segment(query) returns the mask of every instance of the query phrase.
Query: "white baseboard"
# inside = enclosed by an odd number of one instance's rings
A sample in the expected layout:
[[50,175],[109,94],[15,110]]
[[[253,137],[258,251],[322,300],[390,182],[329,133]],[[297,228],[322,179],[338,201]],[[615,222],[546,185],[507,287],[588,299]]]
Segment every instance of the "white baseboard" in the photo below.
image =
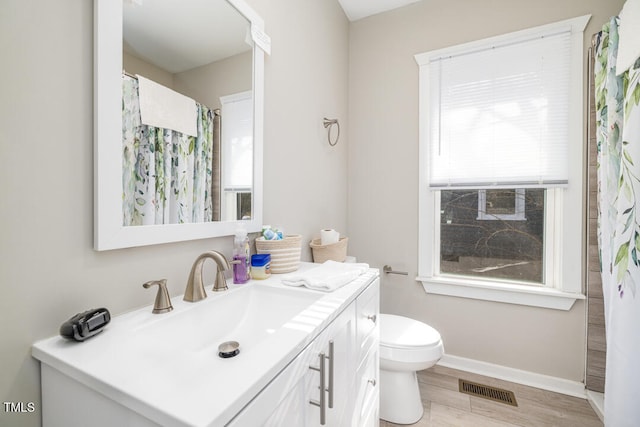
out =
[[469,372],[529,386],[572,396],[586,399],[587,397],[585,386],[582,382],[573,381],[512,368],[471,359],[445,354],[437,364],[442,366]]
[[594,410],[594,411],[598,416],[604,424],[604,394],[602,393],[596,392],[589,390],[586,391],[587,399]]

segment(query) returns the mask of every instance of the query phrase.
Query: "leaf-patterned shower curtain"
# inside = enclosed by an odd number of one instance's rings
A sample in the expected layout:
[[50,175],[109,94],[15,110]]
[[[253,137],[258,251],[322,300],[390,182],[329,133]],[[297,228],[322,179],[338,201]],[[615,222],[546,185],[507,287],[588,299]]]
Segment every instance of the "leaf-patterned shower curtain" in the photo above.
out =
[[598,177],[599,199],[598,236],[605,307],[605,319],[607,343],[607,353],[605,391],[605,425],[613,427],[640,426],[640,323],[640,295],[637,295],[640,284],[640,105],[640,58],[623,74],[616,76],[616,61],[618,45],[618,18],[613,18],[597,36],[595,48],[595,91],[598,158]]
[[192,137],[176,131],[149,126],[141,124],[140,115],[137,79],[123,74],[122,130],[123,138],[123,225],[175,224],[208,221],[212,221],[212,210],[211,187],[212,181],[213,111],[201,104],[197,104],[198,110],[197,137]]

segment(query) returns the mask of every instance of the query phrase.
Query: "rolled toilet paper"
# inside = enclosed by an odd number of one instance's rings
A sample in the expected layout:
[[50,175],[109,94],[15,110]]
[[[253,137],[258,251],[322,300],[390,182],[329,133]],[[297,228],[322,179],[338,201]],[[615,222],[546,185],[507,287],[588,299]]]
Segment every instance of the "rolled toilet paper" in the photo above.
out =
[[335,230],[331,229],[324,229],[320,231],[321,243],[321,245],[326,245],[335,243],[339,241],[339,237],[340,237],[339,233]]

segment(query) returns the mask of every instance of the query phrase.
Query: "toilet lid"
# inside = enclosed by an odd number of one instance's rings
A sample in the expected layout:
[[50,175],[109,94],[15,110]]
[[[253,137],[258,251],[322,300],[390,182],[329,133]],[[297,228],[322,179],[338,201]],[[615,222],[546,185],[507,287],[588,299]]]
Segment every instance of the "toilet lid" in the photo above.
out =
[[437,330],[426,324],[419,321],[401,316],[386,314],[380,314],[380,346],[408,348],[434,346],[440,342],[441,337]]

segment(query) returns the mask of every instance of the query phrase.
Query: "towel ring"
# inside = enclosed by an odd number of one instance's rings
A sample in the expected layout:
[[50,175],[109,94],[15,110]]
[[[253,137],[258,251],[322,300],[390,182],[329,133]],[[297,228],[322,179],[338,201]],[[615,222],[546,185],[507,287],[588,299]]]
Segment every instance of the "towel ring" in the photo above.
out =
[[[339,139],[340,133],[340,126],[338,120],[339,119],[329,119],[325,117],[324,120],[323,124],[325,129],[329,128],[328,129],[328,141],[330,146],[335,146],[337,143]],[[337,125],[337,134],[334,142],[332,142],[331,137],[331,129],[333,125]]]

